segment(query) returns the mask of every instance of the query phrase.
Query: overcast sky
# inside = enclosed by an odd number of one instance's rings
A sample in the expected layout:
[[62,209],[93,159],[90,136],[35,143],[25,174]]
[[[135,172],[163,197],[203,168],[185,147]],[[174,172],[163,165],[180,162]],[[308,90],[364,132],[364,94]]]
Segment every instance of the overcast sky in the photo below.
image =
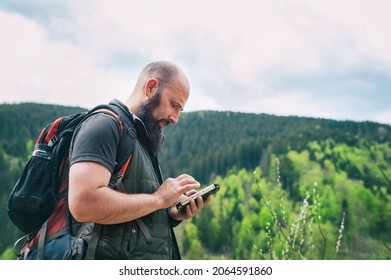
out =
[[241,0],[235,1],[191,0],[79,0],[75,1],[57,0],[0,0],[0,103],[9,103],[29,101],[67,105],[75,105],[89,108],[113,98],[125,100],[132,89],[137,75],[143,66],[154,60],[171,60],[184,69],[191,83],[191,96],[184,110],[189,111],[208,109],[328,118],[341,120],[372,121],[391,124],[391,1],[365,0],[321,0]]

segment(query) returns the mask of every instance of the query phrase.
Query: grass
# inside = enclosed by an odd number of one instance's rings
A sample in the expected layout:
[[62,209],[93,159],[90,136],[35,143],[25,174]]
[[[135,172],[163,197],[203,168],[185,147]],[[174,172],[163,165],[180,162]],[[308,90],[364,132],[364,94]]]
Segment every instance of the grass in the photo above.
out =
[[[271,222],[266,223],[265,231],[266,237],[266,250],[263,249],[265,246],[260,246],[254,243],[254,248],[261,259],[281,259],[285,260],[292,259],[298,260],[315,259],[326,259],[326,255],[329,241],[327,237],[327,233],[322,222],[320,197],[318,191],[318,184],[315,182],[311,191],[307,191],[298,211],[291,220],[287,218],[285,209],[284,200],[284,192],[281,185],[279,170],[279,161],[277,157],[276,161],[277,175],[277,186],[279,189],[279,204],[276,208],[270,199],[263,192],[257,179],[254,177],[255,182],[261,195],[261,200],[266,207],[271,218]],[[343,239],[345,217],[345,212],[343,212],[341,222],[339,226],[338,235],[336,239],[335,250],[332,258],[336,259]],[[317,238],[314,240],[315,226],[317,229]],[[313,251],[317,249],[318,253]]]

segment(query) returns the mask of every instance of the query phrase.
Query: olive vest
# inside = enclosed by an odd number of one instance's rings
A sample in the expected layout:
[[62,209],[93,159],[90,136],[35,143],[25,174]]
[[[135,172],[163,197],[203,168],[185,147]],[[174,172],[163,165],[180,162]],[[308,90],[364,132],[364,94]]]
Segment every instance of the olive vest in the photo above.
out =
[[[136,221],[113,225],[104,225],[101,230],[95,253],[95,259],[157,259],[161,260],[170,259],[180,259],[179,251],[172,227],[176,225],[172,218],[170,217],[167,209],[161,209],[141,218],[142,222],[147,227],[142,230]],[[157,157],[151,155],[145,143],[149,143],[145,128],[140,119],[135,118],[135,125],[137,132],[137,139],[130,164],[122,180],[126,193],[152,193],[156,191],[163,181]],[[146,238],[144,231],[146,230],[150,233],[150,238]]]

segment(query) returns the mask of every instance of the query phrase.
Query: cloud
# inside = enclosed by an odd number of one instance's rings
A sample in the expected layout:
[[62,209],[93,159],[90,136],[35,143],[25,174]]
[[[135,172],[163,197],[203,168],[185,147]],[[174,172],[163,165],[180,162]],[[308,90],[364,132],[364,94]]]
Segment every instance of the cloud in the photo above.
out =
[[257,1],[253,0],[231,1],[190,1],[169,0],[165,1],[86,0],[82,1],[3,1],[0,5],[0,27],[0,34],[5,40],[0,48],[7,65],[0,65],[2,101],[15,101],[30,100],[86,106],[90,107],[113,97],[126,98],[141,67],[153,60],[171,60],[182,66],[191,81],[192,95],[185,109],[190,110],[211,109],[271,113],[281,115],[300,115],[341,119],[370,120],[391,123],[390,110],[387,99],[391,82],[391,43],[390,18],[387,14],[391,7],[387,1],[355,1],[351,0],[335,1]]
[[76,47],[65,41],[53,41],[48,39],[44,30],[39,24],[15,14],[7,14],[0,12],[0,26],[12,26],[12,29],[0,29],[0,35],[3,39],[0,48],[2,56],[2,64],[0,68],[1,84],[1,91],[4,95],[3,101],[30,101],[65,104],[70,105],[91,105],[96,102],[108,102],[107,92],[119,90],[118,85],[121,81],[121,73],[111,73],[96,67],[94,57],[84,50]]

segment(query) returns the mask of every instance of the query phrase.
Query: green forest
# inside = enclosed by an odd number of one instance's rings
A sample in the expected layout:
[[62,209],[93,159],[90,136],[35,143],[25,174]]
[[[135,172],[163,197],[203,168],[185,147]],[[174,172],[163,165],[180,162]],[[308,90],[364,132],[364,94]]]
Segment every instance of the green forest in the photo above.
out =
[[[382,123],[343,121],[293,116],[286,117],[263,114],[255,114],[232,112],[201,111],[182,113],[178,125],[166,127],[164,149],[160,157],[163,175],[168,178],[184,173],[192,174],[204,186],[217,181],[221,187],[212,200],[197,216],[175,228],[183,259],[348,259],[391,259],[391,126]],[[33,142],[42,128],[59,116],[84,111],[82,108],[30,103],[0,105],[0,176],[2,184],[0,191],[0,204],[4,206],[0,212],[0,259],[15,259],[12,249],[14,241],[22,235],[9,220],[5,208],[8,196],[33,148]]]

